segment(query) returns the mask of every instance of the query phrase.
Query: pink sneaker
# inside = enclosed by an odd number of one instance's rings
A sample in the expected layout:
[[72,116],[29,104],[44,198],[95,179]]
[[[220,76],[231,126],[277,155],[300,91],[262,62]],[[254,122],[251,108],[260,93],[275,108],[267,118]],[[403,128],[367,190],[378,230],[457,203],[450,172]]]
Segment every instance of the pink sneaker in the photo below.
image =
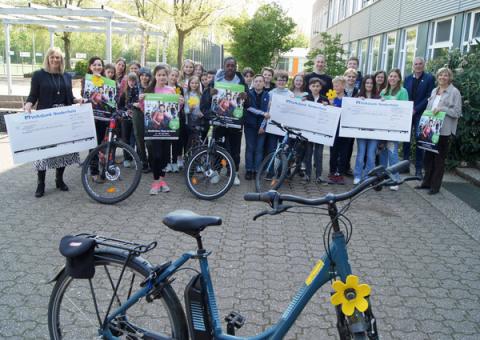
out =
[[155,181],[151,184],[150,195],[158,195],[158,194],[161,190],[161,182]]
[[164,181],[160,181],[160,190],[161,192],[165,192],[165,193],[170,191],[170,189],[166,182]]

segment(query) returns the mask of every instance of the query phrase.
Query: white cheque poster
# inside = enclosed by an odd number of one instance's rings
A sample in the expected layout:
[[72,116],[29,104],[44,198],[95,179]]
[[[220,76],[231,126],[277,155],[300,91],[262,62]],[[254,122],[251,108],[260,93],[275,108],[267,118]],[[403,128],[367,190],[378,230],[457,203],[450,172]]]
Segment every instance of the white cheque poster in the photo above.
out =
[[[340,116],[341,109],[339,108],[309,101],[304,101],[279,95],[274,95],[271,102],[270,111],[271,119],[290,127],[296,128],[301,130],[302,135],[310,141],[314,143],[332,146],[334,142]],[[266,132],[282,136],[286,133],[272,124],[268,124]]]
[[385,100],[373,99],[343,98],[339,135],[342,137],[348,137],[406,142],[410,142],[410,137],[412,121],[413,102],[409,101]]
[[14,163],[18,164],[80,151],[91,149],[97,146],[95,127],[92,108],[91,104],[82,104],[84,105],[67,106],[35,111],[28,113],[21,113],[5,115],[5,119]]

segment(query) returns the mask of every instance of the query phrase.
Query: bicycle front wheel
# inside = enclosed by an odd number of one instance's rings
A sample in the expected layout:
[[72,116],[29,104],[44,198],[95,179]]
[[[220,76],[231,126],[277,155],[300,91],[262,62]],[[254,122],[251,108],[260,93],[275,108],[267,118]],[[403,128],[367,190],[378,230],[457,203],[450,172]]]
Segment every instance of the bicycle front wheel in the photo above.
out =
[[105,142],[90,152],[83,164],[82,169],[82,183],[86,192],[90,197],[98,202],[105,204],[115,204],[129,197],[136,189],[140,182],[142,171],[142,164],[138,155],[131,146],[119,141]]
[[[57,280],[51,295],[48,310],[48,322],[50,338],[55,340],[64,339],[97,339],[106,328],[115,336],[121,339],[143,339],[147,338],[178,339],[188,339],[188,330],[182,306],[172,287],[168,284],[163,288],[160,300],[149,303],[142,299],[132,306],[123,314],[119,316],[103,328],[101,327],[113,295],[114,298],[110,313],[116,310],[123,303],[140,287],[140,283],[150,274],[150,268],[143,259],[133,258],[129,261],[124,271],[116,295],[114,292],[127,255],[119,252],[95,252],[95,276],[91,279],[74,279],[63,272]],[[148,337],[154,333],[156,337]]]
[[188,161],[185,172],[186,183],[189,190],[198,198],[206,200],[214,200],[224,195],[232,187],[236,173],[233,160],[229,153],[223,148],[216,146],[212,148],[205,146],[198,148]]
[[281,186],[287,175],[287,158],[283,152],[273,152],[266,156],[266,157],[261,164],[257,172],[255,180],[255,186],[257,192],[263,192],[271,190],[277,190]]

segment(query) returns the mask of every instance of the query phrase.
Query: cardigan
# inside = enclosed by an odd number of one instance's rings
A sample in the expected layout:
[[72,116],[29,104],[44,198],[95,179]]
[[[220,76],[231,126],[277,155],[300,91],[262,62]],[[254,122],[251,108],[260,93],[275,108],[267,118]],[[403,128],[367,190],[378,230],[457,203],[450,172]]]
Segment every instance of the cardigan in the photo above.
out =
[[[443,94],[441,96],[440,101],[437,106],[438,110],[446,113],[442,127],[440,131],[440,135],[445,136],[455,135],[456,133],[458,118],[462,116],[462,98],[460,93],[458,89],[451,84],[450,84]],[[431,109],[439,88],[437,87],[432,91],[429,100],[428,98],[427,110],[431,110]]]

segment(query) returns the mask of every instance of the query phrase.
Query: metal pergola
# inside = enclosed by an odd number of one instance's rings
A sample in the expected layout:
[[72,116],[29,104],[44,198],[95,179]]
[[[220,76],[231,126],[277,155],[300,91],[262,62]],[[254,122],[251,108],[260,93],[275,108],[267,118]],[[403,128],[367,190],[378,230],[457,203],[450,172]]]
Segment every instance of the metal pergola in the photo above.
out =
[[[111,42],[112,34],[136,34],[142,36],[142,51],[145,47],[145,35],[157,36],[157,63],[159,60],[159,39],[162,38],[163,42],[162,62],[166,62],[166,52],[167,36],[161,27],[105,6],[101,6],[101,8],[81,8],[72,6],[60,7],[47,7],[31,3],[27,7],[19,7],[0,4],[0,18],[3,22],[5,34],[5,51],[6,67],[8,83],[8,94],[12,93],[11,61],[10,54],[10,29],[11,25],[35,25],[46,27],[50,34],[50,47],[54,46],[54,34],[57,32],[83,32],[102,33],[106,34],[106,61],[110,63],[112,60],[112,46]],[[141,63],[145,65],[144,54],[143,52]]]

